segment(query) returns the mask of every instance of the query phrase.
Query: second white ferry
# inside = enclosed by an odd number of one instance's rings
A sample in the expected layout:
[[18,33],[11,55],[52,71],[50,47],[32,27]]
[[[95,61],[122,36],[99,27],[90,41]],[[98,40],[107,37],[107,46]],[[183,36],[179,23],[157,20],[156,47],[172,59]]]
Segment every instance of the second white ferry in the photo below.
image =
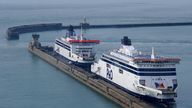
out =
[[91,66],[92,65],[95,59],[95,54],[96,54],[94,50],[94,46],[100,42],[99,40],[90,40],[83,37],[82,30],[80,35],[76,35],[74,30],[73,27],[74,26],[70,26],[67,33],[66,32],[66,36],[56,39],[55,43],[54,48],[55,53],[60,57],[60,59],[66,60],[70,63],[74,65],[78,66],[85,69],[90,70]]
[[103,54],[101,58],[99,59],[97,63],[94,63],[91,67],[91,71],[101,78],[107,81],[121,89],[134,95],[142,97],[145,97],[149,99],[164,101],[173,101],[176,96],[176,91],[178,84],[177,85],[176,70],[176,64],[179,63],[180,59],[176,58],[172,58],[162,57],[155,54],[154,49],[152,49],[152,54],[143,54],[137,50],[132,46],[131,41],[128,37],[124,37],[121,42],[121,46],[119,49],[111,51],[109,54]]

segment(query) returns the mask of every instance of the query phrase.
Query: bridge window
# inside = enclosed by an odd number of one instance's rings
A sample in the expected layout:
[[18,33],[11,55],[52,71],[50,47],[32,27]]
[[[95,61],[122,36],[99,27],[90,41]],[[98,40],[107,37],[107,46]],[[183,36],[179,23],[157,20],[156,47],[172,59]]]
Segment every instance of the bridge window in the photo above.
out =
[[107,63],[106,66],[107,68],[111,68],[110,64]]
[[123,74],[123,70],[121,69],[119,69],[119,73]]
[[71,52],[69,52],[69,57],[71,57]]

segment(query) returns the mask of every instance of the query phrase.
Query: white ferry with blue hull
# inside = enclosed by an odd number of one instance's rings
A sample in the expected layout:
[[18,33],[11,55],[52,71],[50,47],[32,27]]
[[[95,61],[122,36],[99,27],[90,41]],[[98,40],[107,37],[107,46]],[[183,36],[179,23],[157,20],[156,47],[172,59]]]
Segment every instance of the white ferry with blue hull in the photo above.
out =
[[72,64],[88,70],[90,70],[91,66],[93,63],[95,59],[95,55],[96,53],[94,51],[94,46],[100,42],[99,40],[91,40],[84,38],[82,32],[79,36],[75,34],[75,33],[72,26],[70,26],[67,33],[65,37],[63,37],[56,39],[54,47],[54,52],[61,58],[66,60],[70,63]]
[[124,37],[122,40],[120,48],[112,51],[108,54],[103,54],[101,58],[99,59],[97,63],[94,63],[91,67],[91,71],[103,79],[130,93],[144,98],[153,99],[163,101],[173,101],[176,96],[176,92],[178,84],[177,85],[176,70],[176,64],[179,63],[180,59],[176,58],[171,58],[163,57],[155,55],[154,49],[152,49],[152,54],[143,54],[137,50],[132,46],[131,41],[128,37]]

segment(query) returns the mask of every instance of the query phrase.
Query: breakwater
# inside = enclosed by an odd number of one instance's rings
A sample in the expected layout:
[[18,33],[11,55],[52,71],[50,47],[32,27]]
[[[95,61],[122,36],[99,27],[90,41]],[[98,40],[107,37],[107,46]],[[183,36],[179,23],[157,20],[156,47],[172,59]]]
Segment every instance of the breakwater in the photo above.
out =
[[[39,24],[25,25],[17,26],[8,28],[7,31],[7,39],[10,40],[15,40],[19,39],[19,34],[34,32],[40,32],[44,31],[59,30],[66,29],[70,26],[63,26],[62,23],[48,23],[46,24]],[[81,27],[81,26],[85,29],[92,29],[109,28],[125,28],[142,27],[155,27],[172,26],[192,26],[192,22],[176,22],[174,23],[151,23],[135,24],[117,24],[101,25],[91,25],[88,23],[80,23],[80,25],[73,25],[74,29],[80,29]]]
[[150,23],[136,24],[118,24],[104,25],[90,25],[89,29],[90,28],[125,28],[140,27],[156,27],[171,26],[187,26],[192,25],[192,22],[178,22],[176,23]]
[[19,35],[25,33],[35,32],[50,31],[59,30],[63,29],[62,27],[62,23],[48,23],[46,24],[39,24],[25,25],[17,26],[8,28],[7,31],[7,37],[5,37],[9,40],[15,40],[19,39]]

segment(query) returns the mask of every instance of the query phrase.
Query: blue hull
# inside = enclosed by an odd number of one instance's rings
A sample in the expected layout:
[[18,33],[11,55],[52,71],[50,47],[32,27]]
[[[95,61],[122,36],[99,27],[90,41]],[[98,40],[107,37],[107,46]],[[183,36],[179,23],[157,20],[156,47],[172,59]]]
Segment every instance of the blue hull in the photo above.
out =
[[81,63],[74,61],[72,61],[65,57],[55,52],[54,57],[55,57],[61,61],[66,62],[70,63],[69,64],[77,66],[84,69],[84,70],[91,71],[91,65],[94,63]]

